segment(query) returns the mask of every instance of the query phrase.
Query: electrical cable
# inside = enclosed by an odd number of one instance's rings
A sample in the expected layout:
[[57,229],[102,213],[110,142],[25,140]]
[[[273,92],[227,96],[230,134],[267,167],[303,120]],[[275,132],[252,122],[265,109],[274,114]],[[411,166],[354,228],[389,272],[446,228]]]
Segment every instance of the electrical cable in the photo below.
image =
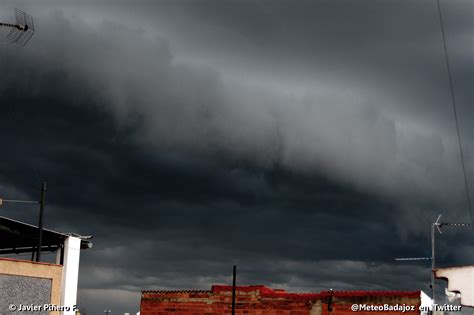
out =
[[459,147],[460,154],[460,158],[464,180],[465,190],[469,211],[471,223],[471,229],[473,225],[473,218],[471,202],[468,183],[465,169],[464,154],[463,154],[461,137],[459,128],[458,117],[456,102],[454,91],[453,82],[451,74],[451,70],[448,56],[447,52],[447,48],[445,36],[444,25],[441,10],[440,4],[440,0],[437,0],[437,5],[443,43],[445,59],[448,76],[449,80],[450,94],[452,102],[454,116]]

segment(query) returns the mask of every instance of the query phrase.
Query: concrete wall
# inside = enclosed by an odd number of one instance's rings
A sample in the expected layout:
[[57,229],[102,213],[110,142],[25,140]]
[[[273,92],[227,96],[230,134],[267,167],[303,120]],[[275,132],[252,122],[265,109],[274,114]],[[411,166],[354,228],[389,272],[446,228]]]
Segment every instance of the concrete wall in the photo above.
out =
[[[39,314],[49,314],[42,312],[12,312],[8,310],[10,304],[36,305],[51,304],[60,305],[62,266],[60,265],[10,259],[6,259],[0,258],[0,315]],[[57,312],[51,312],[50,314],[58,314]]]
[[[4,275],[0,274],[0,314],[3,315],[17,313],[9,311],[9,305],[13,304],[15,305],[26,304],[43,305],[51,302],[51,298],[52,280],[50,279],[29,277],[9,275]],[[43,312],[28,312],[31,314],[39,314],[43,315],[49,313]]]
[[[371,315],[375,314],[390,315],[402,314],[409,315],[419,314],[420,292],[364,292],[360,291],[348,292],[291,293],[281,290],[275,290],[262,286],[238,286],[236,294],[236,315],[349,315]],[[210,291],[144,291],[142,295],[141,306],[141,315],[219,315],[231,314],[232,286],[214,286]],[[400,304],[413,305],[416,311],[400,312],[389,311],[385,312],[363,311],[357,312],[352,312],[351,307],[353,303],[362,304],[382,305],[387,304],[391,305]]]

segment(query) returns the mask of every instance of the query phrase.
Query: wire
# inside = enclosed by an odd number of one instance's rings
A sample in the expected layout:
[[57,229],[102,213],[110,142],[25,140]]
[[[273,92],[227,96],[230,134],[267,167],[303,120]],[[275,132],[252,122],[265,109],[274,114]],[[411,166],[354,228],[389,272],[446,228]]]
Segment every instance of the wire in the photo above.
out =
[[440,4],[440,0],[437,0],[437,5],[443,43],[445,59],[448,75],[449,81],[450,93],[452,101],[455,122],[460,154],[460,158],[462,169],[465,187],[466,196],[468,204],[469,211],[471,223],[472,228],[473,218],[472,209],[468,183],[465,168],[464,156],[463,154],[461,137],[459,128],[456,101],[455,97],[450,65],[447,51],[447,47],[445,38],[444,25],[441,10]]
[[20,200],[6,199],[2,199],[0,198],[1,201],[5,202],[16,203],[20,203],[35,204],[39,204],[39,202],[37,201],[32,201]]

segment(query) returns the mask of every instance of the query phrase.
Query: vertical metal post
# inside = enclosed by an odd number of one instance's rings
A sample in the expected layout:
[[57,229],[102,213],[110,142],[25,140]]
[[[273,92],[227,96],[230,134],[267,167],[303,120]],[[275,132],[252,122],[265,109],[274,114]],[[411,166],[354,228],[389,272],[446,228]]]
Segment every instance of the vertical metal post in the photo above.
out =
[[232,295],[232,315],[235,315],[235,308],[236,290],[236,265],[234,265],[233,268],[233,278]]
[[42,237],[43,231],[43,220],[45,204],[45,198],[47,186],[45,181],[44,183],[43,181],[41,189],[40,204],[39,222],[38,227],[39,228],[38,245],[36,257],[36,261],[39,262],[41,258]]
[[34,246],[32,247],[32,251],[31,260],[32,262],[36,260],[35,259],[36,247]]
[[434,272],[435,268],[435,231],[436,223],[432,223],[431,232],[431,280],[432,300],[432,304],[435,304],[435,276]]

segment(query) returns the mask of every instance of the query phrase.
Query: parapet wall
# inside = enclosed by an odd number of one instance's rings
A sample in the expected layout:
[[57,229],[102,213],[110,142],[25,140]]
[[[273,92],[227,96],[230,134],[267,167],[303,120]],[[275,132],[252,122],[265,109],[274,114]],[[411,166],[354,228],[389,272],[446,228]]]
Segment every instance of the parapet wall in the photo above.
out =
[[[408,292],[400,291],[350,291],[338,292],[326,291],[318,293],[290,293],[283,290],[277,290],[262,286],[238,286],[236,292],[236,315],[350,315],[372,315],[376,314],[381,315],[392,315],[401,314],[410,315],[419,314],[419,307],[421,300],[419,291]],[[232,286],[213,286],[211,290],[153,291],[142,291],[141,315],[220,315],[231,314]],[[415,311],[395,312],[391,311],[383,312],[364,311],[354,312],[351,308],[352,304],[385,305],[409,305],[414,307]]]

